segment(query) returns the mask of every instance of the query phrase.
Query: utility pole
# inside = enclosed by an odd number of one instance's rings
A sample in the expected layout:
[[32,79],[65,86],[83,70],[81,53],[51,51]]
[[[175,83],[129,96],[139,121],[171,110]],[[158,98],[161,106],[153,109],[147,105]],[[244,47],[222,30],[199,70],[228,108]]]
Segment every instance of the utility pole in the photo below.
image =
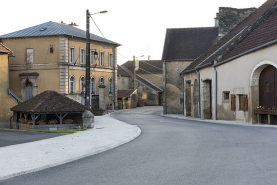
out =
[[86,83],[85,100],[85,106],[89,107],[90,108],[90,77],[90,30],[90,24],[89,20],[90,16],[89,10],[87,10],[86,13]]
[[136,89],[136,69],[135,56],[133,56],[134,68],[133,76],[134,74],[133,81],[134,79],[133,89]]

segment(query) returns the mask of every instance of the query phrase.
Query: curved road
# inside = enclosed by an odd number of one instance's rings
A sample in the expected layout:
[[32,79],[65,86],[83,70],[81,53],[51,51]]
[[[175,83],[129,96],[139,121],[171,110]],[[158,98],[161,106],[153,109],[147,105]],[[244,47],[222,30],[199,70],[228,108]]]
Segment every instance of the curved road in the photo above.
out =
[[34,184],[39,185],[54,185],[59,184],[74,185],[78,184],[87,185],[157,185],[190,184],[194,185],[201,184],[228,184],[232,185],[247,184],[277,184],[277,128],[250,126],[232,125],[195,121],[182,120],[158,116],[161,112],[161,107],[146,107],[117,112],[113,117],[120,120],[128,123],[137,125],[141,128],[142,132],[141,136],[129,143],[108,151],[89,157],[59,166],[1,181],[1,185],[15,184],[26,185]]

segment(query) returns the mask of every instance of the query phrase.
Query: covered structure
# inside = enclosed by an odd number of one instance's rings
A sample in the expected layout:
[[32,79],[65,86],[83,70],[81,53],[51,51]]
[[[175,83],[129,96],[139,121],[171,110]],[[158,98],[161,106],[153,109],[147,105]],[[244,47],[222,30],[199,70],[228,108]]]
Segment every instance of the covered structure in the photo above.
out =
[[13,129],[23,129],[46,130],[64,130],[73,129],[78,126],[83,127],[89,127],[93,121],[94,117],[91,109],[65,96],[54,91],[44,91],[38,95],[10,109],[13,111]]
[[137,106],[137,89],[129,89],[127,90],[119,90],[117,91],[118,97],[118,109],[125,109],[136,108]]

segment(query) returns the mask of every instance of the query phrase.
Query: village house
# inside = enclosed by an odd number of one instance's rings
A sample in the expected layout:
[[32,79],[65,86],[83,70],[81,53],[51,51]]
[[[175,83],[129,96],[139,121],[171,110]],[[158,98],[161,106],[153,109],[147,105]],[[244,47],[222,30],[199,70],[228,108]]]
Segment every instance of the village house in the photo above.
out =
[[7,128],[9,127],[10,119],[11,118],[13,114],[12,113],[9,109],[14,106],[17,105],[17,101],[11,96],[9,96],[9,65],[8,67],[9,59],[9,55],[13,54],[12,53],[12,51],[4,45],[0,43],[0,88],[0,115],[0,128]]
[[[12,92],[24,101],[29,99],[46,90],[53,90],[59,93],[65,94],[69,97],[79,102],[84,104],[85,79],[86,51],[86,32],[76,27],[76,23],[67,24],[63,23],[58,23],[50,21],[45,23],[21,30],[10,33],[0,36],[1,41],[11,49],[15,57],[9,59],[9,84]],[[117,106],[116,88],[117,74],[117,48],[120,44],[92,34],[90,34],[91,44],[90,43],[91,66],[90,70],[91,82],[91,88],[92,95],[99,95],[99,84],[104,90],[105,96],[104,105],[106,105],[111,109]]]
[[[163,90],[154,84],[137,74],[135,75],[126,67],[122,65],[123,66],[118,66],[118,82],[117,80],[118,86],[118,91],[121,90],[137,90],[136,92],[137,98],[137,105],[140,106],[148,105],[149,106],[156,106],[161,105],[162,101],[162,94]],[[124,94],[128,94],[127,91],[125,92],[127,93],[122,93]],[[133,102],[131,107],[133,107],[134,103]],[[118,99],[122,100],[122,97]],[[132,101],[134,102],[133,98],[132,96]],[[129,97],[124,97],[125,99]]]
[[[215,27],[183,28],[177,28],[167,29],[165,39],[162,60],[164,63],[163,71],[164,81],[164,93],[165,97],[164,100],[165,104],[164,109],[164,114],[183,114],[184,110],[184,89],[193,87],[197,88],[197,81],[188,81],[191,79],[183,79],[183,75],[179,75],[182,70],[188,66],[204,52],[215,44],[227,33],[256,9],[257,8],[238,9],[232,8],[220,7],[215,19]],[[191,112],[190,103],[185,107],[187,108],[186,115],[190,116]],[[197,111],[197,99],[194,98],[195,109]],[[185,96],[191,96],[188,91]],[[196,88],[194,93],[198,93]]]
[[184,113],[186,116],[199,117],[205,119],[209,119],[234,120],[255,123],[277,124],[276,108],[277,102],[276,95],[277,55],[276,51],[277,45],[277,27],[276,23],[277,17],[277,0],[268,0],[223,37],[215,45],[211,47],[195,60],[180,73],[184,79],[186,85],[185,92],[185,106]]

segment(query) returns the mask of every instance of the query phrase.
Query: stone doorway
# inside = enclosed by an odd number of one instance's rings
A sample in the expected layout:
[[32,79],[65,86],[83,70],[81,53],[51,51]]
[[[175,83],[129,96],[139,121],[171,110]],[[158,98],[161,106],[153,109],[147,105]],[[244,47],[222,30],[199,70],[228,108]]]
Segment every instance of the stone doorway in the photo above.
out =
[[197,78],[194,82],[193,87],[193,111],[194,109],[193,113],[193,117],[197,117],[198,119],[199,115],[199,87]]
[[212,119],[212,94],[211,90],[212,92],[212,86],[211,88],[212,81],[210,80],[204,80],[202,84],[203,92],[203,118],[206,119]]
[[186,87],[185,90],[186,88],[185,101],[185,115],[187,116],[191,116],[191,81],[187,81],[186,83]]

